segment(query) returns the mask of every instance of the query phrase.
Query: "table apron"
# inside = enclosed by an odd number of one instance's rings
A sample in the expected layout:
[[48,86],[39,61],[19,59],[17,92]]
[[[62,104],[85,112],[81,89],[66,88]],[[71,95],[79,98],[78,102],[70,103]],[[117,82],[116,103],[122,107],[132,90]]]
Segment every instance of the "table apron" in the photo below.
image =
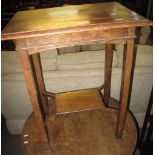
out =
[[106,30],[100,30],[81,32],[68,33],[53,35],[46,36],[40,37],[32,37],[24,39],[20,39],[15,41],[17,50],[23,49],[27,49],[29,50],[29,54],[32,54],[40,52],[47,49],[61,48],[64,47],[77,45],[81,45],[93,43],[126,43],[126,40],[137,37],[133,34],[128,34],[128,28],[120,29],[116,28],[118,29]]

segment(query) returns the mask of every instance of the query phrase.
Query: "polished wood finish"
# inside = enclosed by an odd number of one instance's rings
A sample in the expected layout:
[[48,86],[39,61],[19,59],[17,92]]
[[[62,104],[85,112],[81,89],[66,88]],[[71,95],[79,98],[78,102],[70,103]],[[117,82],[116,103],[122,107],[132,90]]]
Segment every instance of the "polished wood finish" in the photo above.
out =
[[[51,152],[46,152],[42,146],[38,144],[40,140],[37,135],[41,134],[36,129],[36,124],[33,115],[29,117],[24,127],[22,137],[22,145],[25,155],[89,155],[97,155],[95,154],[102,155],[132,155],[134,151],[137,139],[137,130],[133,119],[129,112],[127,114],[127,118],[123,136],[120,140],[115,137],[115,127],[117,123],[116,119],[118,111],[113,109],[107,108],[103,108],[97,110],[80,112],[76,113],[70,113],[61,115],[57,115],[52,117],[48,117],[46,121],[48,128],[50,140],[52,144],[52,148]],[[26,137],[23,135],[27,135]]]
[[113,49],[112,44],[108,44],[106,45],[105,56],[105,65],[104,70],[105,68],[104,77],[104,102],[107,107],[108,105],[110,96],[111,84],[111,78],[112,70],[113,54]]
[[53,34],[58,34],[63,33],[74,32],[78,30],[78,32],[85,30],[90,31],[93,29],[102,29],[100,28],[107,29],[120,28],[136,26],[150,25],[150,21],[135,13],[116,2],[109,3],[89,4],[83,5],[71,6],[59,7],[55,8],[43,9],[24,11],[18,12],[4,29],[2,35],[2,39],[15,39],[31,37],[35,36],[43,36]]
[[77,91],[69,92],[64,93],[56,94],[56,104],[57,108],[56,109],[58,114],[60,114],[72,112],[76,112],[86,110],[90,110],[100,108],[104,106],[103,102],[102,101],[102,96],[101,98],[100,94],[97,89],[88,89],[86,90],[81,90]]
[[[19,53],[24,72],[25,79],[32,104],[34,112],[34,115],[36,122],[32,121],[26,123],[27,129],[23,130],[34,134],[34,140],[32,137],[30,145],[35,148],[41,148],[44,150],[50,150],[48,145],[52,144],[52,153],[59,154],[64,154],[63,151],[68,154],[62,145],[64,143],[58,144],[59,150],[55,147],[60,141],[65,142],[54,126],[62,123],[56,122],[57,116],[62,117],[63,122],[63,116],[59,116],[58,113],[72,112],[77,112],[83,110],[94,110],[90,112],[92,117],[97,118],[91,122],[100,133],[100,126],[94,123],[98,118],[95,109],[99,107],[104,108],[104,112],[102,112],[102,118],[106,125],[102,130],[108,135],[108,139],[105,133],[105,139],[101,136],[103,138],[104,142],[100,139],[95,139],[95,142],[100,142],[103,147],[99,150],[107,151],[105,147],[110,148],[111,142],[115,142],[115,145],[124,139],[123,145],[119,145],[117,150],[118,152],[122,150],[127,149],[126,145],[136,144],[133,141],[127,140],[126,134],[131,138],[132,136],[132,126],[131,119],[126,118],[127,110],[127,102],[129,97],[131,73],[132,69],[133,51],[135,32],[136,27],[147,26],[152,25],[152,22],[135,13],[116,2],[112,2],[110,3],[88,4],[87,5],[69,6],[54,8],[33,10],[29,11],[21,11],[16,14],[2,32],[2,40],[13,40],[16,45],[16,49]],[[91,43],[103,43],[107,44],[107,47],[105,63],[105,76],[104,87],[104,91],[103,100],[98,96],[102,94],[96,90],[98,89],[84,90],[77,92],[73,92],[58,94],[54,94],[46,91],[44,85],[41,70],[41,66],[38,53],[43,52],[48,49],[51,49],[76,45],[90,44]],[[127,48],[124,54],[122,80],[120,98],[120,102],[110,97],[111,74],[112,60],[112,50],[111,44],[125,44]],[[77,146],[82,146],[87,152],[84,154],[93,154],[92,145],[88,145],[91,143],[90,139],[80,139]],[[116,136],[122,139],[112,137],[113,141],[109,141],[110,136],[114,136],[113,132],[108,133],[108,129],[116,127]],[[104,104],[114,109],[115,109],[116,115],[111,115],[111,112],[107,113]],[[59,142],[53,139],[54,144],[51,139],[52,135],[58,136]],[[51,107],[55,104],[54,116],[50,114],[53,112],[49,107]],[[74,114],[69,114],[68,116],[76,115],[84,121],[85,117],[80,117],[78,113]],[[50,117],[53,121],[49,128],[48,117]],[[69,148],[69,154],[79,154],[74,152],[74,149],[70,152]],[[28,148],[24,144],[24,150],[27,151]],[[39,134],[38,141],[34,142],[34,141]],[[31,67],[34,67],[34,75],[32,72]],[[32,150],[27,152],[29,154],[33,154]],[[128,150],[129,154],[132,152],[133,146],[132,149]],[[32,64],[28,57],[32,57]],[[126,131],[126,126],[129,123],[129,127]],[[51,133],[53,127],[55,134]],[[47,97],[50,99],[47,105]],[[47,147],[39,147],[43,144]],[[79,131],[81,135],[85,132]],[[88,121],[88,127],[91,121]],[[111,128],[108,122],[111,122]],[[108,149],[109,152],[114,149]],[[117,154],[116,150],[113,154]],[[70,123],[71,127],[74,124]],[[65,136],[66,140],[69,137]],[[123,137],[123,130],[125,135]],[[81,128],[82,131],[83,122]],[[27,128],[31,127],[31,130]],[[39,129],[39,132],[35,129]],[[72,130],[68,130],[68,131],[72,132]],[[63,134],[64,131],[60,132]],[[66,144],[66,149],[68,148]]]

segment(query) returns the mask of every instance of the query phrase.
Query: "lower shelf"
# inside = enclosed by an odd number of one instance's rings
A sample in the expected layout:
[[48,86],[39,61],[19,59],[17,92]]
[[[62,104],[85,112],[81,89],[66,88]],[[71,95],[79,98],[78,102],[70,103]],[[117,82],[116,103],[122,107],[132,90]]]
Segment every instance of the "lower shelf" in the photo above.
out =
[[56,94],[56,112],[59,114],[63,113],[74,112],[86,110],[95,109],[100,108],[104,106],[101,96],[98,90],[96,89],[88,89],[84,90],[80,90],[71,92],[68,92]]
[[132,155],[136,145],[137,137],[137,131],[134,120],[129,112],[127,112],[126,124],[122,138],[116,138],[115,133],[117,118],[118,111],[115,109],[106,108],[102,107],[102,108],[94,110],[86,111],[75,113],[70,113],[59,115],[49,116],[46,120],[48,130],[48,134],[51,145],[51,151],[44,151],[44,146],[40,141],[40,134],[37,129],[37,125],[35,120],[33,114],[28,118],[25,124],[22,134],[22,144],[23,150],[25,155]]

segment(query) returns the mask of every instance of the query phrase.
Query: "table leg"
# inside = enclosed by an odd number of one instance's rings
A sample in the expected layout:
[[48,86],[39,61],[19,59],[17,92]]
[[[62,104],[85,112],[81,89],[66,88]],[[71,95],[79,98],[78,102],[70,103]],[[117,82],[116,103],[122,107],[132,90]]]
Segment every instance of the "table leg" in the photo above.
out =
[[108,44],[106,45],[105,56],[105,66],[104,70],[105,68],[104,77],[104,103],[107,107],[108,105],[110,96],[111,84],[111,79],[112,67],[113,55],[112,44]]
[[23,69],[25,79],[28,91],[31,100],[32,108],[33,106],[34,115],[37,125],[40,135],[40,141],[38,143],[38,147],[41,147],[45,149],[46,150],[50,150],[50,148],[48,136],[46,125],[43,118],[39,104],[40,104],[37,96],[36,87],[34,80],[33,74],[32,72],[30,59],[29,55],[28,55],[26,50],[21,50],[23,51],[18,51],[21,62]]
[[123,62],[122,77],[121,87],[120,96],[120,107],[117,121],[116,134],[117,137],[122,137],[123,132],[125,125],[126,115],[127,111],[127,107],[129,94],[131,81],[132,71],[133,60],[134,50],[133,51],[134,45],[134,39],[129,39],[128,41],[127,39],[127,44],[125,45],[123,58]]
[[34,73],[38,87],[39,91],[39,95],[41,98],[42,107],[44,111],[45,114],[48,114],[48,101],[46,96],[45,93],[46,92],[45,89],[44,81],[42,72],[42,68],[41,64],[40,55],[38,52],[37,54],[33,54],[32,57],[32,62],[34,69]]

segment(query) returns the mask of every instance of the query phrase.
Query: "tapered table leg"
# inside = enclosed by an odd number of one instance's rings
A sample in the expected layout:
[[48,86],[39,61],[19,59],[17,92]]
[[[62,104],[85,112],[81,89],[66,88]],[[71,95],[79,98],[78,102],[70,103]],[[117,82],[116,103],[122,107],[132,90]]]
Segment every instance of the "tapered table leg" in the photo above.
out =
[[42,69],[40,57],[40,53],[36,53],[38,54],[33,54],[32,57],[32,62],[34,70],[34,74],[36,79],[36,82],[38,86],[39,96],[41,99],[41,103],[43,104],[41,104],[45,114],[48,114],[48,101],[46,96],[45,93],[46,92],[43,78]]
[[123,132],[125,125],[126,115],[127,111],[127,107],[129,95],[131,81],[132,71],[133,58],[134,52],[133,47],[134,49],[134,39],[130,39],[126,41],[128,42],[127,43],[123,54],[123,61],[122,78],[121,86],[120,97],[120,107],[118,117],[116,131],[116,136],[118,137],[122,137]]
[[28,55],[26,50],[21,50],[23,51],[18,51],[21,62],[23,69],[25,79],[26,83],[26,84],[31,101],[32,106],[33,108],[35,119],[35,120],[37,124],[38,129],[35,130],[39,130],[40,141],[38,142],[39,146],[40,147],[44,147],[46,151],[47,150],[50,150],[50,146],[48,136],[46,125],[42,114],[41,111],[40,105],[37,92],[36,90],[36,86],[34,80],[33,74],[32,72],[30,59],[29,55]]
[[113,55],[112,44],[106,44],[105,57],[105,66],[104,70],[105,68],[104,75],[104,102],[107,107],[108,105],[110,96],[111,84],[111,79],[112,67]]

